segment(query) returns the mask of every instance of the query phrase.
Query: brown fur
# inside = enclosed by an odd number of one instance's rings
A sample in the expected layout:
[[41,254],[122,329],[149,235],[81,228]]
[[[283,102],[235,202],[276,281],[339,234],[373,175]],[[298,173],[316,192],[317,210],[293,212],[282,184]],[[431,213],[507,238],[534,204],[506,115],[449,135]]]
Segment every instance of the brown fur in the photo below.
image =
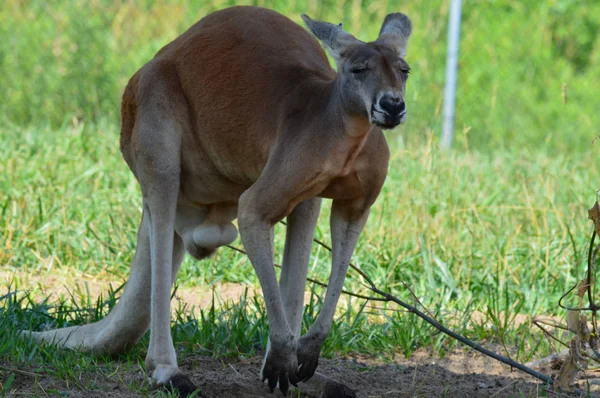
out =
[[[327,95],[332,89],[331,84],[336,77],[322,48],[312,35],[285,17],[270,10],[244,7],[235,7],[213,13],[194,25],[185,33],[159,51],[155,57],[130,79],[123,96],[122,110],[121,150],[132,171],[136,174],[134,158],[139,149],[135,147],[134,126],[141,99],[152,97],[156,80],[171,81],[175,91],[180,91],[185,101],[185,114],[181,112],[180,124],[186,127],[183,142],[181,171],[183,175],[202,176],[202,199],[184,186],[181,191],[196,203],[208,204],[224,201],[237,201],[238,197],[258,179],[275,147],[302,145],[310,150],[311,155],[306,161],[327,165],[309,185],[318,185],[317,189],[308,189],[292,200],[293,204],[306,197],[321,194],[326,197],[350,199],[370,190],[371,202],[376,197],[387,172],[387,146],[380,130],[370,126],[366,115],[356,116],[356,138],[334,135],[321,120],[306,117],[320,114],[320,110],[327,107]],[[293,205],[272,214],[271,223],[285,217]],[[373,185],[364,189],[364,184]]]
[[[284,394],[295,383],[322,391],[324,397],[353,396],[352,391],[315,372],[321,348],[330,329],[350,258],[387,174],[389,151],[381,128],[390,128],[402,122],[406,115],[404,93],[408,66],[402,58],[411,29],[410,20],[402,14],[389,14],[382,28],[382,36],[375,43],[363,43],[337,26],[303,17],[312,32],[324,43],[336,61],[338,74],[330,66],[322,47],[312,35],[289,19],[273,11],[255,7],[233,7],[208,15],[163,49],[131,78],[123,94],[120,148],[124,158],[141,185],[144,207],[132,270],[121,299],[108,316],[96,323],[30,334],[39,341],[55,342],[69,348],[83,348],[95,352],[117,353],[141,338],[149,326],[151,330],[146,365],[154,387],[171,385],[187,395],[195,386],[180,374],[170,331],[170,293],[185,252],[202,259],[238,237],[232,221],[237,218],[242,241],[262,286],[270,326],[268,348],[261,376],[272,390],[277,384]],[[303,302],[311,245],[321,205],[320,197],[333,199],[330,220],[333,254],[329,285],[320,314],[305,335],[301,336]],[[273,225],[287,215],[288,221],[282,269],[279,282],[273,267]]]

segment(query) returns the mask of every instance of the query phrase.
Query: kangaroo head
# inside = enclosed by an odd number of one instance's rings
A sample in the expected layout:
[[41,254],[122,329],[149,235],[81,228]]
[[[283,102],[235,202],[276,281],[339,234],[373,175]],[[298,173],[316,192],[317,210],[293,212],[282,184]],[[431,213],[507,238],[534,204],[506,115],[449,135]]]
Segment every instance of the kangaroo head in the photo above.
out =
[[346,112],[368,116],[370,123],[384,129],[390,129],[405,121],[407,113],[404,94],[410,68],[405,60],[408,39],[411,33],[412,27],[410,20],[406,15],[400,13],[388,14],[384,21],[377,40],[370,43],[364,43],[345,31],[340,26],[310,19],[306,14],[301,16],[311,31],[325,46],[336,62],[341,89],[342,100]]

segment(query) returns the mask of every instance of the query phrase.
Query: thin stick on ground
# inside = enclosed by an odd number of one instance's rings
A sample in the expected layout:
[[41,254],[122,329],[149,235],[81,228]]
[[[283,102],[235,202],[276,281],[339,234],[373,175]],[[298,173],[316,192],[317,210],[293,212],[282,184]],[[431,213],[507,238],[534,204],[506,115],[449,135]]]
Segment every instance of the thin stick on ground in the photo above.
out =
[[[415,301],[427,312],[429,316],[433,318],[434,316],[421,302],[416,295],[412,289],[406,282],[402,281],[402,283],[406,289],[410,292]],[[330,252],[332,252],[332,248],[323,242],[315,238],[315,239],[312,240]],[[351,263],[350,262],[350,267],[352,268],[360,274],[364,276],[365,275],[362,271],[358,269],[358,267]],[[386,300],[384,301],[388,301],[390,300]]]
[[[379,289],[367,274],[350,262],[350,267],[360,274],[368,284],[368,288],[375,293],[383,297],[381,298],[375,298],[379,301],[393,302],[397,304],[426,321],[440,331],[470,347],[490,357],[528,374],[548,384],[552,385],[554,381],[550,376],[545,375],[511,359],[505,357],[485,348],[463,336],[460,335],[445,327],[431,316],[426,314],[415,307],[406,303],[392,295]],[[364,298],[368,300],[373,299],[367,296],[359,295],[349,292],[343,292],[354,297]],[[309,280],[315,283],[326,288],[327,284],[310,279]],[[241,253],[245,254],[244,250],[229,246],[232,249]],[[315,240],[320,245],[331,251],[329,247],[323,243]],[[423,304],[419,303],[424,309]],[[575,391],[580,393],[583,391]]]
[[480,352],[512,367],[520,370],[532,376],[549,384],[553,384],[553,379],[550,377],[534,370],[520,363],[505,357],[485,348],[463,336],[460,335],[447,328],[434,319],[417,309],[417,308],[406,303],[388,293],[384,292],[377,288],[377,287],[368,276],[361,271],[361,274],[369,284],[372,291],[384,297],[387,301],[391,301],[403,307],[421,318],[433,326],[440,331]]
[[[417,298],[412,289],[408,289],[417,302],[429,315],[427,315],[415,307],[408,304],[388,293],[381,291],[375,284],[369,276],[352,263],[350,263],[350,267],[361,275],[368,284],[368,288],[375,293],[381,295],[385,301],[393,302],[403,307],[409,312],[418,316],[442,332],[480,352],[512,367],[520,370],[548,384],[553,384],[554,380],[550,377],[511,359],[503,356],[485,348],[469,339],[456,333],[439,323],[421,302]],[[315,242],[330,251],[332,250],[328,245],[314,238]],[[407,283],[403,283],[406,288]]]

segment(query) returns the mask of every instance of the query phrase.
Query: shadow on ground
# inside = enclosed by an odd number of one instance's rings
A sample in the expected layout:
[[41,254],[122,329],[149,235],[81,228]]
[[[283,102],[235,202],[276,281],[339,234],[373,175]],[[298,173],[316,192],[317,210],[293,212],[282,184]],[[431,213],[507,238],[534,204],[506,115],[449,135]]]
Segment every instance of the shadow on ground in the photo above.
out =
[[[357,392],[358,396],[366,398],[423,397],[531,397],[554,395],[534,379],[506,368],[502,374],[480,373],[481,358],[475,358],[471,355],[463,354],[462,364],[456,369],[456,360],[446,359],[436,363],[431,359],[417,358],[409,361],[392,364],[377,364],[355,359],[320,359],[319,372],[346,384]],[[84,391],[72,382],[68,383],[54,376],[46,370],[19,370],[7,371],[7,367],[0,367],[0,379],[5,382],[10,374],[15,374],[8,396],[21,397],[50,396],[94,398],[99,397],[133,397],[144,396],[144,377],[141,368],[134,366],[129,369],[106,374],[86,374],[82,376],[88,389]],[[281,393],[270,394],[267,387],[259,381],[261,358],[255,357],[245,360],[216,359],[204,356],[189,356],[181,362],[181,368],[203,392],[207,398],[272,397],[282,397]],[[455,371],[449,370],[451,362]],[[469,363],[474,364],[471,373]],[[305,396],[296,394],[291,397]]]

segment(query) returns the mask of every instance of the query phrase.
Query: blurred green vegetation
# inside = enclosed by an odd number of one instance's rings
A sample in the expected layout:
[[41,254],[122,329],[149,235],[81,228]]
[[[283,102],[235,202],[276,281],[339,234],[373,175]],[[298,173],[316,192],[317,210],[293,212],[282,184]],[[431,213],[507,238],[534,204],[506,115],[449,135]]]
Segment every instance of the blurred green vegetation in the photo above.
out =
[[[549,353],[554,347],[527,324],[515,324],[515,315],[563,315],[555,303],[584,273],[583,264],[590,228],[586,210],[592,205],[600,171],[591,143],[600,126],[598,87],[600,80],[600,3],[596,0],[464,0],[455,151],[438,151],[444,79],[448,0],[396,1],[297,1],[269,0],[248,2],[275,9],[299,22],[300,13],[338,23],[363,40],[374,40],[386,13],[399,10],[412,17],[414,28],[407,59],[412,69],[407,94],[409,122],[388,136],[392,151],[389,176],[360,240],[354,261],[379,284],[409,302],[412,297],[402,283],[407,283],[424,304],[445,321],[461,320],[460,330],[479,341],[500,342],[523,360]],[[64,0],[60,2],[5,0],[0,8],[0,82],[3,94],[0,111],[0,272],[32,272],[43,277],[62,267],[100,276],[105,271],[125,279],[135,248],[135,235],[141,214],[141,198],[136,181],[121,158],[118,147],[120,97],[128,78],[160,49],[208,12],[234,4],[230,1],[120,0]],[[356,351],[379,353],[398,348],[406,355],[420,347],[448,348],[447,340],[401,312],[391,317],[375,307],[360,310],[377,321],[363,328],[364,319],[350,307],[337,319],[325,353]],[[182,285],[233,282],[258,283],[246,256],[222,248],[213,258],[199,262],[187,258],[178,276]],[[18,362],[35,357],[33,345],[24,347],[16,343],[16,330],[27,326],[42,327],[35,312],[11,299],[13,293],[0,297],[0,359]],[[244,331],[219,320],[214,336],[203,336],[178,316],[182,330],[175,340],[196,342],[221,341],[222,327]],[[328,277],[330,255],[314,245],[309,276],[322,280]],[[243,334],[230,333],[236,345],[249,352],[264,341],[266,326],[260,323],[261,336],[242,340]],[[52,349],[46,358],[61,358],[54,367],[81,366],[91,357],[57,357]],[[316,232],[319,238],[330,241],[326,204]],[[276,260],[281,258],[284,228],[276,226]],[[366,293],[352,270],[346,288]],[[53,325],[61,325],[60,309],[78,305],[75,299],[58,305],[59,316]],[[87,322],[88,318],[78,317],[73,323]],[[98,305],[96,317],[106,309]],[[260,322],[253,315],[248,323]]]
[[[72,120],[100,123],[106,118],[112,123],[118,123],[120,95],[129,77],[153,56],[155,52],[209,12],[235,4],[255,4],[275,9],[299,22],[301,12],[336,23],[342,21],[346,29],[363,40],[374,40],[384,16],[391,11],[403,11],[413,19],[414,29],[407,58],[413,69],[408,89],[409,123],[396,133],[407,143],[421,144],[431,134],[437,139],[441,124],[441,112],[445,62],[448,0],[400,1],[363,0],[323,1],[252,0],[248,1],[212,0],[205,1],[147,0],[67,0],[56,2],[41,0],[6,0],[0,10],[0,82],[5,97],[0,103],[0,116],[5,123],[21,126],[49,124],[56,127]],[[473,0],[464,2],[456,124],[457,146],[485,151],[499,148],[545,148],[551,151],[586,150],[597,132],[600,121],[597,90],[600,79],[600,2],[593,0]],[[569,102],[563,101],[564,86]]]

